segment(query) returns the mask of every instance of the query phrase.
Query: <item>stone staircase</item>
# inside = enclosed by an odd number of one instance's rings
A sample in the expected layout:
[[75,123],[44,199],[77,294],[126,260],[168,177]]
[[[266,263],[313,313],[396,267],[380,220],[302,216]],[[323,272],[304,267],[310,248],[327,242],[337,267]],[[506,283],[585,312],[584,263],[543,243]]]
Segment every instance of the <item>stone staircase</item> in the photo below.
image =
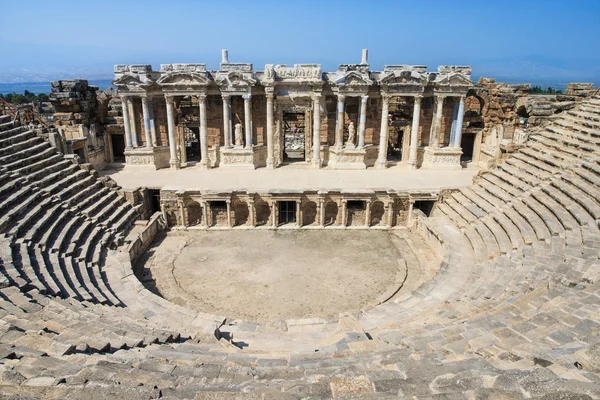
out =
[[600,137],[600,97],[590,97],[546,128],[531,132],[528,144],[494,170],[481,175],[471,187],[453,192],[437,205],[431,217],[417,216],[417,230],[439,253],[442,260],[437,274],[414,291],[336,321],[310,321],[273,330],[243,321],[227,321],[217,332],[221,340],[198,332],[219,320],[174,305],[148,292],[124,266],[128,260],[110,245],[125,240],[130,208],[118,200],[109,190],[73,168],[61,175],[70,166],[23,128],[16,129],[7,117],[0,120],[0,157],[10,157],[13,151],[28,151],[21,156],[5,159],[0,170],[0,224],[2,228],[0,310],[0,392],[6,397],[55,398],[107,397],[219,399],[378,398],[453,399],[600,399],[600,159],[596,142]]

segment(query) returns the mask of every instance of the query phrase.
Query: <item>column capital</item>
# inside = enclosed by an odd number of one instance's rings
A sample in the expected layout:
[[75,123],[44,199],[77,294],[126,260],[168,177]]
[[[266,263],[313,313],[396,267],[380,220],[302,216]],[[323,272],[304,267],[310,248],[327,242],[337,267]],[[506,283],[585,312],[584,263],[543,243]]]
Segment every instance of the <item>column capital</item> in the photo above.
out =
[[242,95],[242,97],[244,100],[245,101],[250,101],[252,97],[252,94],[248,93],[249,94]]
[[149,97],[147,94],[144,94],[140,96],[142,103],[142,104],[146,105],[148,103]]
[[389,101],[392,97],[392,95],[388,93],[382,92],[381,95],[382,100],[387,103],[389,102]]
[[120,95],[121,100],[124,101],[128,101],[130,99],[131,95]]
[[223,101],[228,102],[230,101],[231,95],[229,94],[221,94],[221,97]]
[[460,98],[459,99],[460,103],[464,103],[466,98],[466,95],[462,95],[458,97]]
[[414,101],[415,103],[419,103],[421,102],[423,98],[423,94],[419,94],[412,96],[414,97]]
[[337,97],[338,101],[340,102],[344,102],[346,98],[346,95],[342,94],[338,94]]
[[320,93],[312,93],[311,95],[311,99],[314,101],[320,101],[321,97],[322,99],[322,94]]
[[272,102],[274,98],[274,94],[272,93],[266,93],[266,96],[267,102]]
[[435,96],[433,96],[437,99],[439,99],[443,101],[447,96],[448,98],[448,94],[444,93],[435,93]]
[[361,97],[361,101],[364,102],[366,102],[368,100],[369,96],[367,95],[362,95]]
[[175,96],[171,94],[164,94],[165,100],[168,102],[173,102]]
[[205,94],[200,94],[197,96],[200,104],[204,104],[206,103],[207,95]]

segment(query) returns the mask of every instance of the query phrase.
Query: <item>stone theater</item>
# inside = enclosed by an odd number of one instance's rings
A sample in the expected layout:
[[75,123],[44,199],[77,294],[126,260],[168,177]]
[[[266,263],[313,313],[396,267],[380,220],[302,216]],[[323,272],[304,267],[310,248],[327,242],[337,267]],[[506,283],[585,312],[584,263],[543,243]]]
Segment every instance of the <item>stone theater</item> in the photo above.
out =
[[114,66],[114,88],[101,91],[84,80],[52,81],[52,116],[46,118],[32,106],[16,106],[0,100],[0,399],[328,399],[492,399],[587,400],[600,398],[600,93],[591,83],[570,83],[562,94],[533,95],[528,84],[508,85],[483,76],[475,82],[468,66],[386,65],[382,71],[371,71],[366,48],[358,64],[340,64],[335,72],[323,71],[320,64],[268,65],[256,70],[250,63],[231,62],[225,49],[217,71],[200,64],[124,65]]

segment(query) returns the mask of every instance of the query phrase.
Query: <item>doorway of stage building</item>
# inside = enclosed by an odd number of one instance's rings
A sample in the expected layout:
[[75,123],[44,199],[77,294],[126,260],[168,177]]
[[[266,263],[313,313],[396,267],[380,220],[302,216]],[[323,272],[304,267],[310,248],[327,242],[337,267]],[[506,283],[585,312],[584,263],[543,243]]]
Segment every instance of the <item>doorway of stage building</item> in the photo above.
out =
[[149,215],[153,215],[156,211],[157,212],[161,210],[160,203],[160,189],[148,189],[149,211],[150,211]]
[[111,137],[113,157],[113,162],[125,162],[125,158],[124,153],[125,148],[124,135],[122,134],[112,134]]
[[296,223],[296,201],[281,201],[278,203],[279,207],[279,217],[278,224],[280,225],[292,223]]
[[461,160],[462,163],[467,163],[472,161],[473,155],[473,151],[475,142],[476,134],[470,133],[463,133],[461,140],[461,147],[462,151]]
[[283,119],[284,127],[283,131],[284,139],[284,148],[283,163],[302,162],[306,160],[305,136],[306,130],[306,116],[304,112],[283,112]]
[[391,126],[389,129],[388,141],[387,158],[390,161],[400,161],[402,158],[402,153],[404,134],[404,130],[403,128]]
[[197,162],[201,160],[200,144],[199,137],[199,128],[195,127],[187,127],[185,134],[185,145],[187,161],[190,162]]

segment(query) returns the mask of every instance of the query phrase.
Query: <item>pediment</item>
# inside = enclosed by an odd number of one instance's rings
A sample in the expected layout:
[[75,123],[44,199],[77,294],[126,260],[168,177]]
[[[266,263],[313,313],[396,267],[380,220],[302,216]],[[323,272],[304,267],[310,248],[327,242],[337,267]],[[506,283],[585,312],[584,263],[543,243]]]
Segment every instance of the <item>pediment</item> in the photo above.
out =
[[438,76],[437,84],[445,86],[472,86],[473,82],[464,75],[458,73],[454,73],[440,77]]
[[336,84],[341,85],[341,84],[349,86],[363,86],[372,84],[372,80],[357,72],[351,71],[340,77],[336,80]]
[[114,80],[113,83],[116,86],[137,86],[142,84],[141,80],[140,80],[139,76],[129,75],[124,75]]
[[217,80],[219,85],[228,87],[233,88],[245,88],[249,86],[253,86],[256,82],[256,80],[252,78],[247,74],[233,71],[225,75],[221,75]]
[[197,73],[185,72],[177,72],[177,71],[162,76],[157,82],[157,83],[165,85],[205,85],[208,83],[208,79],[203,75]]
[[381,83],[390,84],[421,84],[426,82],[426,77],[422,74],[416,71],[406,70],[404,71],[397,71],[389,73],[380,80]]

